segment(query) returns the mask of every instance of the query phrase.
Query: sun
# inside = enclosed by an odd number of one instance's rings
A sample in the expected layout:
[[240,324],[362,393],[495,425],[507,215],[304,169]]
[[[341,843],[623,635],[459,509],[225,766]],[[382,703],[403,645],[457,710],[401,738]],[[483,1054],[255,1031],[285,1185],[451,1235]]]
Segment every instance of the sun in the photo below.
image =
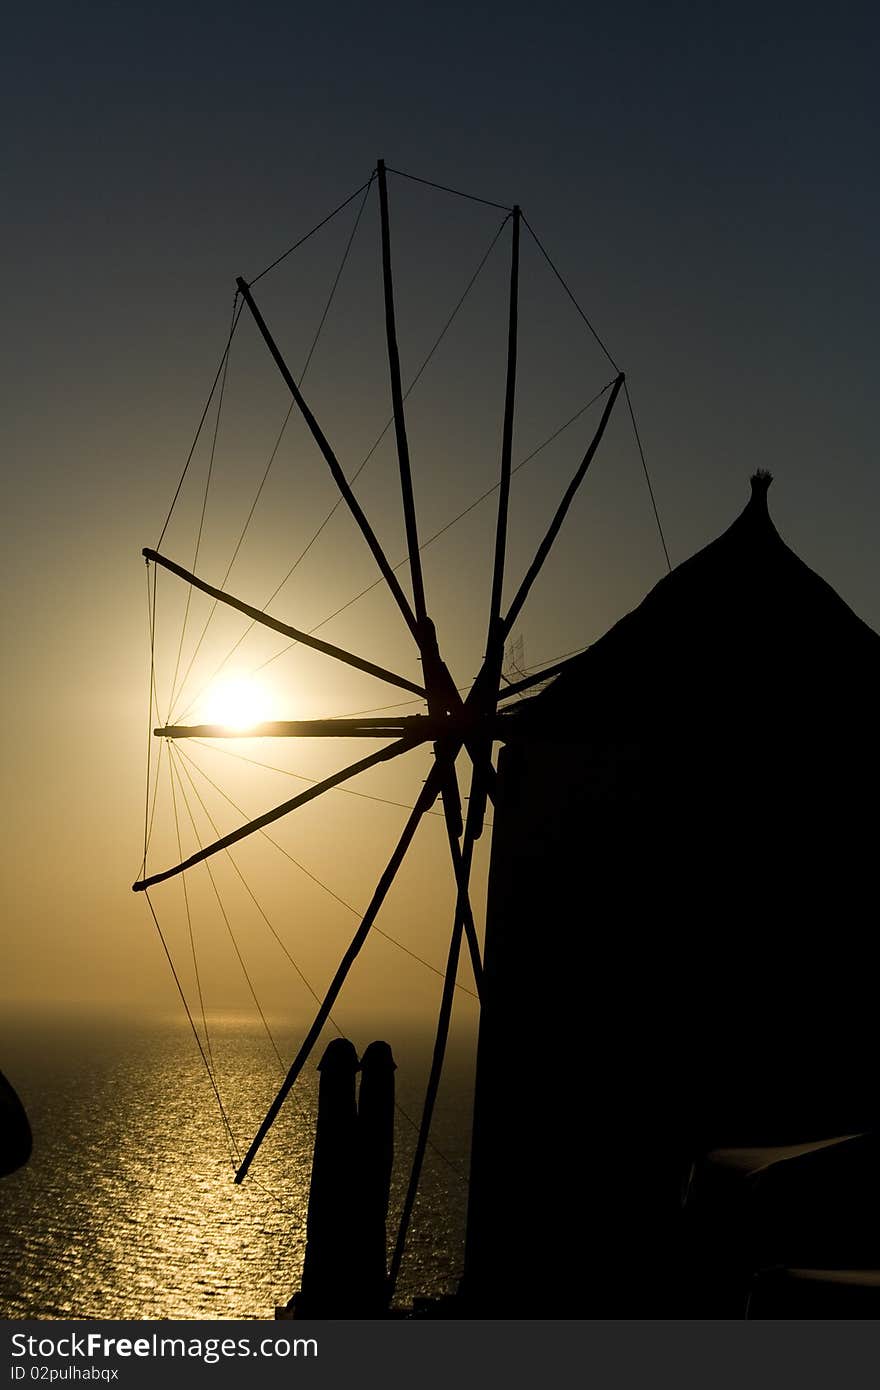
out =
[[205,714],[207,722],[223,725],[227,728],[244,731],[266,720],[270,715],[271,702],[267,691],[263,685],[252,676],[236,676],[215,681],[206,697]]

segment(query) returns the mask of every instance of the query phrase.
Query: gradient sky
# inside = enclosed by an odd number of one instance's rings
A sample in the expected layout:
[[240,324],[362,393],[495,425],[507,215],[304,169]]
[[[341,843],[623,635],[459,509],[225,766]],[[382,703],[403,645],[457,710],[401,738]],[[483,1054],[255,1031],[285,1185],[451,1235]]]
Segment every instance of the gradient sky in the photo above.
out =
[[[141,850],[148,658],[143,547],[157,539],[226,334],[236,273],[251,277],[369,176],[376,160],[508,204],[518,200],[629,379],[673,564],[713,539],[741,511],[755,467],[772,470],[771,510],[783,536],[874,628],[880,628],[876,533],[880,494],[876,454],[878,39],[598,40],[582,6],[525,11],[251,5],[235,14],[184,2],[171,7],[44,7],[16,17],[4,32],[4,663],[4,998],[174,1008],[173,989],[143,901],[130,893]],[[631,433],[621,410],[519,630],[531,666],[597,638],[664,574],[664,561]],[[495,480],[500,432],[507,243],[502,239],[424,394],[413,395],[411,428],[418,503],[426,532],[436,528]],[[368,206],[306,391],[350,471],[388,414],[378,297],[376,201]],[[500,222],[500,213],[391,180],[404,378],[410,377]],[[525,247],[518,460],[613,376],[529,245]],[[287,401],[250,323],[241,324],[200,571],[217,582]],[[344,796],[284,833],[286,845],[339,895],[362,909],[406,813]],[[279,458],[279,482],[229,588],[261,605],[334,496],[322,466],[293,426]],[[487,503],[425,558],[429,590],[456,679],[470,680],[482,650],[493,512]],[[260,304],[299,366],[352,223],[349,213],[260,287]],[[254,849],[248,865],[267,887],[273,917],[319,989],[356,920],[314,886],[262,866]],[[372,580],[371,561],[349,525],[337,517],[276,614],[310,627]],[[441,821],[434,821],[383,924],[440,964],[449,923]],[[310,660],[273,666],[278,714],[340,714],[396,698],[388,688],[342,676]],[[510,574],[519,574],[590,432],[561,440],[514,486]],[[417,676],[414,656],[386,600],[375,594],[326,628],[325,637]],[[433,1009],[440,981],[378,942],[353,987],[354,1009],[398,997],[414,1012]],[[364,477],[362,497],[395,561],[404,552],[389,448]],[[270,1008],[309,1007],[277,971],[268,944],[253,947]],[[289,779],[227,781],[251,815],[297,791]],[[184,493],[164,549],[190,564],[198,493]],[[415,771],[386,770],[362,789],[405,801],[428,765],[415,754]],[[246,1007],[220,944],[206,948],[218,1002]],[[285,748],[286,765],[319,775],[337,753]]]

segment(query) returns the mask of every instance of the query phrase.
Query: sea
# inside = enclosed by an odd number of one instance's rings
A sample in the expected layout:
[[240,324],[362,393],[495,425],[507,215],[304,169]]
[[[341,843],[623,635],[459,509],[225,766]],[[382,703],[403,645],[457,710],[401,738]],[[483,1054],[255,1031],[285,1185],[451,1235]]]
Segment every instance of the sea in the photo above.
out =
[[[229,1130],[187,1020],[85,1015],[16,1015],[0,1022],[0,1066],[26,1106],[35,1142],[30,1163],[0,1182],[0,1316],[10,1319],[271,1319],[299,1287],[305,1246],[307,1206],[317,1100],[317,1073],[313,1062],[303,1073],[242,1185],[232,1182],[236,1158],[245,1152],[284,1074],[260,1024],[234,1015],[210,1019],[206,1048]],[[461,1274],[472,1101],[472,1047],[458,1043],[448,1060],[395,1299],[400,1306],[453,1291]],[[393,1243],[410,1169],[431,1046],[429,1036],[405,1031],[391,1041],[398,1065],[394,1171],[389,1216],[389,1244]],[[294,1056],[297,1039],[272,1030],[283,1059]]]

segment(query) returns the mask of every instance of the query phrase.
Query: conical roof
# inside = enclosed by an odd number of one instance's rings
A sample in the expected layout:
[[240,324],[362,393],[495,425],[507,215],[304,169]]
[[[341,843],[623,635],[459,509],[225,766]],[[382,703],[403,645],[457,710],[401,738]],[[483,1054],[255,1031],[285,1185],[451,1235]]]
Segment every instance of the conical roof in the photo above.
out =
[[520,707],[515,720],[522,727],[537,719],[551,723],[561,716],[594,715],[616,723],[621,716],[639,721],[667,720],[672,712],[691,718],[700,713],[714,717],[732,704],[752,701],[751,713],[785,704],[790,715],[828,705],[876,709],[880,668],[880,637],[848,607],[830,585],[812,570],[784,543],[770,517],[767,498],[771,475],[759,472],[751,480],[751,498],[741,514],[722,535],[662,579],[639,605],[582,654],[568,662],[552,685]]
[[[585,1241],[614,1259],[627,1220],[643,1243],[653,1201],[649,1184],[680,1147],[803,1142],[868,1127],[876,1090],[874,974],[866,908],[876,888],[873,800],[880,773],[880,638],[781,539],[768,513],[768,476],[756,474],[749,503],[726,532],[656,585],[641,604],[562,671],[553,684],[508,714],[498,769],[487,916],[474,1169],[483,1242],[499,1280],[515,1260],[509,1217],[526,1175],[543,1190],[549,1251]],[[522,1144],[521,1096],[541,1093],[558,1128],[530,1149]],[[609,1175],[616,1194],[605,1226],[590,1195]],[[543,1048],[521,1048],[522,1031],[553,1042],[552,1066]],[[601,1142],[582,1144],[584,1124],[594,1137],[613,1136],[613,1164]]]

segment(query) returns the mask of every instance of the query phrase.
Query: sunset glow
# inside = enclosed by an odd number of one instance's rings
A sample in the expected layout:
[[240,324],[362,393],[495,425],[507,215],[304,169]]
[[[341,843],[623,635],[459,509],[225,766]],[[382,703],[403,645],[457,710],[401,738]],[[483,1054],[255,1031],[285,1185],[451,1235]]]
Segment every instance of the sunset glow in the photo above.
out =
[[271,700],[265,687],[255,678],[248,675],[218,679],[207,694],[205,706],[205,717],[208,722],[220,724],[233,729],[244,731],[268,719],[271,713]]

